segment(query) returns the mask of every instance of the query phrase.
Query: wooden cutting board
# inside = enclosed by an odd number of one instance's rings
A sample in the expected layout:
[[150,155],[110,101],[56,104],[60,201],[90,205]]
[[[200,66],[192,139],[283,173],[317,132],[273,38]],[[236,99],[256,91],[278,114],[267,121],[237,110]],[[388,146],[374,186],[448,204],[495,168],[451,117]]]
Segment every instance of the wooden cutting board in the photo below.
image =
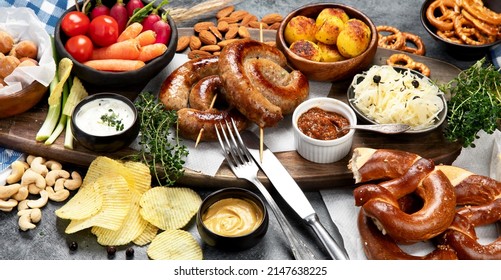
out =
[[[68,163],[86,167],[98,156],[102,155],[118,159],[134,151],[128,148],[114,153],[97,154],[77,145],[74,150],[65,149],[63,145],[64,135],[60,136],[54,144],[49,146],[35,141],[35,136],[45,118],[48,107],[45,99],[27,112],[20,115],[0,120],[0,146]],[[360,130],[356,131],[353,143],[353,148],[358,147],[385,148],[397,149],[416,153],[424,157],[432,159],[438,164],[451,164],[460,153],[461,145],[454,143],[450,143],[443,137],[443,126],[428,133],[416,134],[384,135]],[[328,164],[318,164],[307,161],[294,151],[277,153],[279,159],[293,177],[304,190],[315,190],[328,188],[352,186],[353,182],[352,175],[347,166],[351,153],[339,162]],[[248,183],[235,177],[227,165],[223,163],[215,176],[209,176],[190,170],[185,170],[185,174],[178,183],[200,188],[220,188],[228,186],[236,186],[247,187]],[[460,69],[446,62],[430,58],[411,55],[414,60],[422,62],[429,66],[431,70],[431,79],[440,83],[448,82],[458,75]],[[329,96],[347,102],[346,93],[351,81],[332,83]],[[378,49],[373,64],[385,64],[386,59],[396,51],[384,49]],[[273,40],[274,32],[265,31],[264,40]],[[265,185],[269,185],[269,180],[259,171],[259,178]],[[180,35],[193,33],[192,29],[184,29],[180,28]],[[258,30],[252,30],[253,37],[259,36]]]

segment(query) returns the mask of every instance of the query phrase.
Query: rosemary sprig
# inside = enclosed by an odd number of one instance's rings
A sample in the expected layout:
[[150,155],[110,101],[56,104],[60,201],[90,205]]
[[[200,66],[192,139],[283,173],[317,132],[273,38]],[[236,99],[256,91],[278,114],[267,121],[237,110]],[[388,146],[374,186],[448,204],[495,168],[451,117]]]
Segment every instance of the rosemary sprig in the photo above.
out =
[[461,72],[457,77],[441,88],[445,91],[450,91],[451,95],[451,99],[448,103],[448,108],[447,119],[448,123],[445,129],[445,135],[446,139],[452,142],[461,141],[464,147],[475,147],[473,142],[478,137],[477,133],[482,130],[489,134],[493,133],[496,129],[501,119],[501,72],[495,68],[492,64],[486,62],[485,56],[469,68]]
[[[181,144],[176,130],[177,124],[177,113],[174,111],[166,110],[164,105],[158,102],[157,98],[150,93],[144,92],[139,95],[138,99],[135,103],[138,111],[141,124],[140,133],[140,139],[139,143],[141,147],[137,154],[132,155],[132,160],[140,161],[148,165],[153,176],[159,185],[172,186],[184,173],[183,165],[188,154],[187,147]],[[174,135],[170,134],[174,128]]]

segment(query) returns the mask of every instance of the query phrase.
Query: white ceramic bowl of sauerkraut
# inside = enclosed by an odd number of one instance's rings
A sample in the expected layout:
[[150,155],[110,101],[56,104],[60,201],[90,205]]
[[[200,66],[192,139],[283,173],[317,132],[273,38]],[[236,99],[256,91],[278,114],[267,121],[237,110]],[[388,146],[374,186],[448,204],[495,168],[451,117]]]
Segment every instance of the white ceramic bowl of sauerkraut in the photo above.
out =
[[370,123],[379,124],[401,123],[411,126],[411,129],[404,133],[421,133],[430,131],[442,125],[446,117],[447,111],[447,105],[444,93],[439,88],[432,80],[416,71],[401,67],[397,67],[385,65],[374,65],[368,70],[355,76],[348,90],[348,102],[357,114],[361,118]]

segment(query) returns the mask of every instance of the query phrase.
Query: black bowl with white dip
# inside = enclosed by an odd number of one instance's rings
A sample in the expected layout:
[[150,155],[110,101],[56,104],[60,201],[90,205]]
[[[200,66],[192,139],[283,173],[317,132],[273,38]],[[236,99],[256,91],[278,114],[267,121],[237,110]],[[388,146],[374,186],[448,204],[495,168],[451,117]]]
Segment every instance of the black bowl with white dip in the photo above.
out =
[[127,98],[121,95],[113,93],[100,93],[91,95],[81,101],[76,107],[72,115],[71,124],[73,135],[80,145],[90,150],[97,152],[113,152],[121,149],[131,144],[138,137],[140,126],[137,110],[132,102]]

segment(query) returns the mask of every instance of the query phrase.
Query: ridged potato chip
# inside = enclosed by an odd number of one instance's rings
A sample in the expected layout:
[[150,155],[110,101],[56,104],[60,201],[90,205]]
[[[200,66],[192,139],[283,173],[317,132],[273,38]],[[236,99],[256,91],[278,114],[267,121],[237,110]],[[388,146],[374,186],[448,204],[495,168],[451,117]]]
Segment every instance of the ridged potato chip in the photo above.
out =
[[134,238],[133,243],[139,246],[143,246],[151,242],[157,234],[158,230],[159,230],[158,227],[155,226],[148,222],[147,225],[147,226],[143,232],[135,239]]
[[141,199],[140,204],[141,208],[140,213],[145,220],[163,230],[175,229],[179,229],[185,226],[197,212],[201,202],[200,196],[194,191],[188,188],[168,187],[155,187],[144,193]]
[[158,260],[202,260],[203,256],[202,249],[198,243],[189,232],[182,230],[167,230],[157,235],[152,241],[147,250],[147,254],[151,259]]
[[81,188],[83,188],[88,184],[94,182],[103,175],[108,174],[115,173],[124,177],[130,187],[135,185],[135,180],[129,169],[122,163],[113,159],[104,156],[100,156],[95,158],[89,166],[88,170],[83,180]]
[[103,199],[102,206],[97,213],[85,219],[75,220],[71,220],[70,224],[66,227],[65,233],[70,234],[90,227],[97,226],[113,230],[118,230],[123,222],[130,209],[131,197],[131,192],[125,178],[116,174],[110,173],[97,178],[96,183],[100,185],[101,194]]
[[101,209],[103,202],[103,198],[100,189],[100,185],[95,182],[89,184],[84,188],[80,188],[76,194],[67,202],[62,207],[55,211],[56,216],[63,219],[75,219],[79,220],[87,218],[97,213]]
[[127,161],[123,164],[129,171],[133,177],[135,182],[133,189],[140,194],[142,194],[151,189],[151,175],[150,170],[148,166],[140,162]]
[[97,236],[97,241],[100,245],[107,246],[118,246],[127,244],[138,237],[147,227],[148,223],[139,213],[140,208],[139,203],[141,196],[137,192],[131,191],[131,201],[130,208],[127,215],[123,221],[120,227],[116,230],[112,230],[101,227],[96,226],[92,227],[91,232]]

